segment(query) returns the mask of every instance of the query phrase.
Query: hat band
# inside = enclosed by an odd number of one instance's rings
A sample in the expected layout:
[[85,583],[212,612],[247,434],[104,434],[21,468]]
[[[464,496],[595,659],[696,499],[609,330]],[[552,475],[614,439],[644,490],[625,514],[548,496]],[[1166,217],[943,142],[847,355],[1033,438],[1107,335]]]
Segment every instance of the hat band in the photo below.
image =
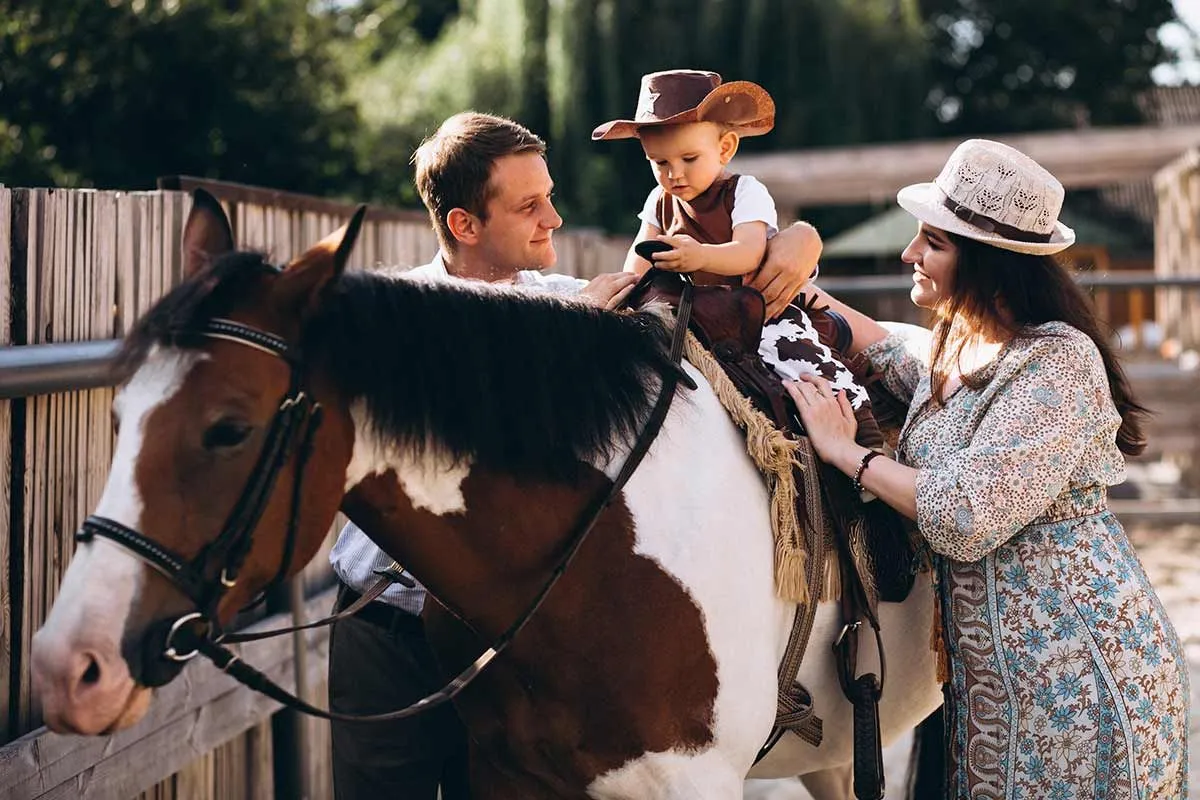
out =
[[959,204],[943,192],[943,205],[959,219],[987,232],[997,234],[1008,239],[1029,243],[1049,243],[1052,237],[1052,233],[1042,234],[1026,231],[999,221],[993,218]]

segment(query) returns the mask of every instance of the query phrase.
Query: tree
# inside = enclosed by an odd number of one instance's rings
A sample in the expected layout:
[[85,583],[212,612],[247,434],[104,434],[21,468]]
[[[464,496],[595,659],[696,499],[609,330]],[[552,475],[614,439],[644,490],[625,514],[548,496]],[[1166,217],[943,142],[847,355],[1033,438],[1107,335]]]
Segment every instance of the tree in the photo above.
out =
[[328,195],[343,193],[357,185],[354,140],[358,127],[357,111],[343,96],[344,80],[326,49],[331,36],[327,19],[309,16],[304,0],[270,0],[254,3],[213,0],[135,0],[128,2],[0,0],[0,130],[8,135],[0,153],[0,175],[10,184],[150,188],[159,175],[185,173]]
[[949,134],[981,134],[1088,125],[1136,124],[1142,120],[1135,98],[1152,84],[1151,70],[1171,58],[1157,38],[1160,27],[1177,17],[1169,0],[924,0],[935,57],[929,102]]

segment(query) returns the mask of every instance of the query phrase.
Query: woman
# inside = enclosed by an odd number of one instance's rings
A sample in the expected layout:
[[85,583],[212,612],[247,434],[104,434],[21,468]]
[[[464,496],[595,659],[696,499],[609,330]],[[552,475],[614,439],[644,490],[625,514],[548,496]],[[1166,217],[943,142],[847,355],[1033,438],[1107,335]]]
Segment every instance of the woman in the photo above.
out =
[[915,522],[933,558],[948,667],[948,730],[950,757],[948,796],[956,798],[1186,798],[1189,677],[1180,642],[1119,523],[1106,507],[1106,488],[1125,479],[1124,456],[1145,448],[1139,407],[1083,293],[1051,255],[1071,246],[1075,233],[1058,221],[1064,189],[1052,175],[1022,153],[996,142],[972,140],[959,145],[935,182],[901,190],[898,202],[919,220],[918,232],[901,257],[914,268],[912,301],[937,317],[928,367],[909,353],[900,339],[822,292],[819,298],[849,318],[853,332],[852,354],[862,352],[893,393],[912,404],[893,461],[854,443],[854,419],[846,399],[817,377],[788,385],[818,455]]

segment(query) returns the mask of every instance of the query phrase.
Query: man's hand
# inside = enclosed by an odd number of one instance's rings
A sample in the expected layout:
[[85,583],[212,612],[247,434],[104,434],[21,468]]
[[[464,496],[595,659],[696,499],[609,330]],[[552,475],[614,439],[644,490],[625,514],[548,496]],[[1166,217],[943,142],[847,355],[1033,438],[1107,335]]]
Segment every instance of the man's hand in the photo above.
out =
[[611,310],[617,308],[626,298],[639,280],[639,275],[627,272],[619,272],[600,275],[592,280],[581,289],[578,296],[582,299],[594,305]]
[[763,264],[750,278],[748,284],[762,293],[766,302],[766,320],[777,317],[796,296],[815,271],[823,246],[820,237],[815,228],[804,222],[798,222],[780,232],[768,242],[767,251]]
[[703,244],[686,234],[660,235],[657,240],[668,244],[674,249],[661,253],[655,253],[653,257],[654,266],[674,272],[686,273],[705,269],[707,265],[706,253]]

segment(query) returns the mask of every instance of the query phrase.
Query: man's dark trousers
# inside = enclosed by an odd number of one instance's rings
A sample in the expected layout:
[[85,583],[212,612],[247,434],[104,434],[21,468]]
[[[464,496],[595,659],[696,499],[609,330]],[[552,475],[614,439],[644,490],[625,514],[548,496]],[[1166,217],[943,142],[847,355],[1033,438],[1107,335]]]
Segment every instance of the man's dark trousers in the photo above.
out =
[[[445,705],[402,720],[380,723],[331,722],[333,773],[336,800],[436,800],[440,785],[442,800],[468,800],[466,733],[452,706]],[[420,618],[377,601],[369,604],[357,616],[334,623],[329,658],[329,700],[332,710],[348,713],[379,713],[402,708],[439,689],[443,684]],[[342,586],[335,609],[341,610],[358,597]]]

